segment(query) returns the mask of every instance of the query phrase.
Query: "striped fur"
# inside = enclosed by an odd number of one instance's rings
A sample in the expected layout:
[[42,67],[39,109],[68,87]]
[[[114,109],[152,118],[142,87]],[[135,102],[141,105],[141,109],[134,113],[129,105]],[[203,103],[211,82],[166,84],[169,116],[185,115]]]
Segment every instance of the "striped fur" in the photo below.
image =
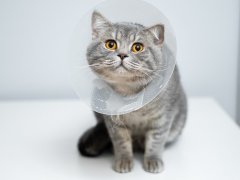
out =
[[[127,114],[116,116],[112,116],[95,113],[98,123],[96,127],[86,132],[79,142],[79,146],[80,152],[84,155],[98,155],[107,147],[112,144],[115,158],[114,159],[113,169],[118,172],[122,173],[131,171],[133,164],[133,148],[140,147],[144,152],[144,162],[143,166],[146,171],[154,173],[161,172],[163,168],[162,154],[166,144],[175,141],[181,133],[186,121],[187,109],[187,100],[181,84],[178,69],[175,67],[173,74],[167,85],[161,93],[151,102],[140,109]],[[93,16],[93,41],[89,46],[87,52],[88,61],[90,65],[98,64],[95,66],[91,66],[94,72],[104,80],[116,91],[124,95],[135,94],[145,87],[152,79],[156,74],[157,70],[163,67],[162,53],[161,48],[164,41],[164,30],[163,25],[158,25],[148,28],[138,24],[128,23],[111,23],[100,14],[94,11]],[[104,42],[109,39],[114,39],[118,44],[118,49],[115,51],[110,51],[104,48]],[[130,48],[134,42],[140,42],[144,44],[144,51],[136,54],[131,53]],[[126,64],[119,65],[120,60],[117,56],[118,53],[127,53]],[[100,138],[102,133],[104,138]]]

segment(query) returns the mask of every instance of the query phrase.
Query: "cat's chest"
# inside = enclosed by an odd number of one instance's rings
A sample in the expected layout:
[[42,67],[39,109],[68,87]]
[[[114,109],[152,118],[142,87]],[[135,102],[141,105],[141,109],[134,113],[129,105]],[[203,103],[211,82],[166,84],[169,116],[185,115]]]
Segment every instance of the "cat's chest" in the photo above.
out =
[[131,132],[133,134],[143,134],[150,129],[152,129],[154,125],[161,121],[161,114],[163,114],[163,113],[160,108],[159,110],[158,108],[156,109],[146,109],[139,111],[123,115],[122,118],[123,122],[126,126]]
[[156,98],[155,100],[148,104],[138,110],[134,111],[130,113],[124,114],[119,116],[115,116],[112,120],[115,121],[114,123],[121,126],[125,127],[129,129],[133,135],[143,135],[150,129],[154,128],[156,125],[161,124],[161,121],[165,120],[161,118],[164,114],[165,113],[164,109],[164,105],[160,103],[160,102],[159,98]]
[[147,130],[149,126],[149,118],[145,116],[141,116],[140,114],[133,114],[129,115],[125,115],[124,118],[124,123],[128,128],[130,130],[134,133],[140,133]]

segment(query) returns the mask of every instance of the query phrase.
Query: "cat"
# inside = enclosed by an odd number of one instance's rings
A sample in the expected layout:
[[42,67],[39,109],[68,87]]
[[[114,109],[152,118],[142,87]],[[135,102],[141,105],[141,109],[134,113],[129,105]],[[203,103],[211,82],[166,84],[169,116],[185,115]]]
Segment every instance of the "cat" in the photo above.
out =
[[[87,156],[97,156],[110,147],[113,147],[114,157],[113,169],[120,173],[130,172],[133,167],[133,152],[136,148],[144,150],[143,167],[145,171],[153,173],[158,173],[163,171],[164,166],[162,158],[164,147],[178,138],[184,128],[187,116],[187,101],[186,96],[180,81],[180,76],[177,66],[175,66],[172,76],[162,91],[151,102],[139,109],[129,113],[121,115],[115,115],[111,116],[94,112],[98,123],[93,127],[85,132],[78,142],[78,148],[82,155]],[[162,48],[164,45],[164,35],[165,29],[163,24],[158,24],[148,27],[135,23],[112,23],[96,10],[92,15],[92,41],[87,49],[87,60],[93,71],[115,91],[124,96],[132,95],[138,93],[148,85],[156,75],[157,70],[161,67],[162,55]]]

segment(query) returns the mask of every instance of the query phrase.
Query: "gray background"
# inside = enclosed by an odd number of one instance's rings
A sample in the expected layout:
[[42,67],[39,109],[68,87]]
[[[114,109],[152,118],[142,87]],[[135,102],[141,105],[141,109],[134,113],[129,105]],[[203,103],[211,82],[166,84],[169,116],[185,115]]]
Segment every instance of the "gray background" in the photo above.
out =
[[[19,99],[73,98],[77,98],[71,87],[66,70],[66,55],[69,39],[80,17],[95,5],[102,1],[96,0],[90,0],[86,1],[80,0],[2,0],[0,2],[0,100]],[[239,29],[239,0],[167,0],[149,0],[147,1],[159,8],[169,19],[175,31],[178,44],[178,62],[181,72],[184,85],[189,96],[210,96],[216,99],[225,110],[235,119],[237,115],[237,97],[240,99],[240,95],[237,96],[237,71],[238,67]]]

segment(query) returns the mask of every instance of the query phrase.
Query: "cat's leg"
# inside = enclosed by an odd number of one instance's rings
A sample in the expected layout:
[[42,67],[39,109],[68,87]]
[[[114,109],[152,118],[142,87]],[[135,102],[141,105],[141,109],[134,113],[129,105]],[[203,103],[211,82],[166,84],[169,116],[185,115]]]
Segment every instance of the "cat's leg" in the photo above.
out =
[[171,125],[171,126],[168,137],[166,144],[167,145],[169,145],[177,140],[181,133],[185,125],[187,117],[187,100],[185,95],[182,91],[182,95],[178,100],[177,104],[175,106],[176,108],[174,109],[178,109],[178,110]]
[[123,125],[122,124],[114,123],[112,120],[108,119],[110,120],[106,120],[106,123],[109,134],[111,138],[114,150],[114,160],[113,169],[118,172],[121,173],[126,173],[131,171],[133,167],[133,157],[132,140],[129,129]]
[[170,145],[176,141],[181,134],[186,122],[186,113],[178,113],[173,122],[170,129],[166,144],[166,146]]
[[159,173],[163,171],[164,167],[164,165],[162,159],[162,155],[164,148],[165,144],[167,140],[168,135],[171,124],[169,120],[168,122],[165,118],[164,122],[165,121],[161,126],[157,126],[154,128],[148,130],[145,136],[145,143],[144,162],[144,169],[148,172],[155,173]]

